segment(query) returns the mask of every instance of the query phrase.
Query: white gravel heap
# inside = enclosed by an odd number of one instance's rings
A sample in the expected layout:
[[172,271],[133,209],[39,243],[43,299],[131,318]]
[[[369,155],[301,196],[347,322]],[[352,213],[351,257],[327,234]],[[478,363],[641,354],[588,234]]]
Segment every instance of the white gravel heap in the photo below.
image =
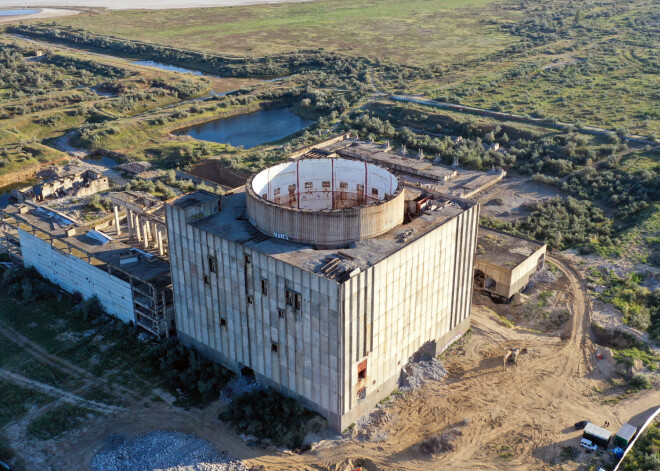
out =
[[117,436],[112,436],[108,438],[106,447],[102,450],[92,459],[91,465],[92,471],[250,471],[241,462],[226,455],[226,453],[220,454],[216,451],[212,444],[194,435],[176,432],[160,431],[155,431],[130,441]]
[[410,363],[404,368],[405,376],[401,389],[413,389],[421,386],[429,381],[439,381],[443,380],[447,373],[441,362],[435,358],[430,360],[414,361]]
[[377,408],[370,413],[359,418],[356,423],[356,431],[355,438],[361,441],[368,441],[377,442],[387,440],[388,434],[381,428],[393,418],[393,414],[384,410],[379,405]]
[[254,379],[247,376],[237,375],[230,380],[225,386],[221,392],[221,398],[227,400],[231,400],[237,397],[254,392],[260,389],[259,385]]
[[558,278],[558,274],[551,272],[545,265],[542,269],[537,271],[530,277],[530,281],[534,283],[551,283],[555,282]]

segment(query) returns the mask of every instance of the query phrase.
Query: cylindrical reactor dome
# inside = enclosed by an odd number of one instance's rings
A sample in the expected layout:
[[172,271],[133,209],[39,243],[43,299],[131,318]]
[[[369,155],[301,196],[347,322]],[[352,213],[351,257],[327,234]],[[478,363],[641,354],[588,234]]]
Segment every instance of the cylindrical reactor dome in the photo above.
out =
[[333,248],[344,247],[353,242],[377,236],[386,232],[403,222],[404,212],[404,200],[403,181],[383,167],[358,160],[339,158],[309,158],[283,163],[266,169],[251,177],[246,183],[247,209],[250,222],[263,233],[269,236],[314,245],[320,248]]

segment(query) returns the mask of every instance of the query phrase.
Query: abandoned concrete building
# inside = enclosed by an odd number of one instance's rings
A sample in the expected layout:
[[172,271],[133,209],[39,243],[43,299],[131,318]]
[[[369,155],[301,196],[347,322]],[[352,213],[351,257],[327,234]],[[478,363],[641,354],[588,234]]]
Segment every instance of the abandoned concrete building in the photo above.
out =
[[92,170],[87,170],[83,172],[67,175],[28,187],[12,190],[11,196],[20,203],[31,201],[37,202],[41,202],[45,200],[72,196],[79,197],[89,196],[96,193],[109,189],[109,182],[108,178],[97,172]]
[[4,242],[10,253],[24,262],[25,266],[32,266],[43,276],[70,293],[79,292],[85,299],[96,296],[107,313],[127,323],[133,323],[159,338],[167,337],[175,331],[169,264],[155,255],[118,241],[102,232],[83,225],[65,215],[32,203],[26,203],[7,207],[1,213]]
[[312,155],[270,167],[251,177],[245,185],[223,196],[199,190],[171,201],[165,206],[178,337],[236,372],[252,372],[260,382],[297,399],[326,417],[331,428],[342,431],[396,388],[405,365],[417,353],[438,354],[468,329],[479,212],[478,203],[442,195],[427,189],[407,186],[401,178],[374,163],[338,156],[331,158],[311,150]]
[[479,227],[477,246],[475,257],[474,287],[475,291],[485,294],[497,301],[504,302],[509,302],[513,296],[526,288],[532,275],[545,265],[546,245],[532,240],[507,234],[499,231],[483,227]]

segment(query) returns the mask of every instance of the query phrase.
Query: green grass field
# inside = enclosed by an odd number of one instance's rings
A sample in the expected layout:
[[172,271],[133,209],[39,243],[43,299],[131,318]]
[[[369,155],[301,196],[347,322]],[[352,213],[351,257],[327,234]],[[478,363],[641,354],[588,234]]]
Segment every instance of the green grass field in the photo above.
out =
[[420,64],[461,62],[495,50],[501,50],[516,40],[498,29],[490,20],[494,18],[503,21],[515,20],[520,14],[512,10],[500,8],[500,4],[490,0],[357,0],[324,0],[317,2],[201,9],[113,11],[58,20],[62,24],[86,28],[93,32],[175,46],[257,56],[294,50],[320,47],[350,54],[384,58],[400,62]]

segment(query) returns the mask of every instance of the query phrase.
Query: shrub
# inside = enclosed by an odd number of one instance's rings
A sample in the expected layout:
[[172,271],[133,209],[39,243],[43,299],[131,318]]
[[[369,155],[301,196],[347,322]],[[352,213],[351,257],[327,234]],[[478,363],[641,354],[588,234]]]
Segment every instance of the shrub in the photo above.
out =
[[294,399],[284,397],[272,390],[268,389],[242,395],[233,400],[226,410],[221,413],[219,418],[230,423],[238,433],[252,434],[261,439],[267,438],[277,445],[284,446],[294,449],[301,448],[310,420],[316,416]]
[[632,387],[637,391],[647,389],[652,389],[652,383],[649,377],[641,373],[635,374],[628,384]]

